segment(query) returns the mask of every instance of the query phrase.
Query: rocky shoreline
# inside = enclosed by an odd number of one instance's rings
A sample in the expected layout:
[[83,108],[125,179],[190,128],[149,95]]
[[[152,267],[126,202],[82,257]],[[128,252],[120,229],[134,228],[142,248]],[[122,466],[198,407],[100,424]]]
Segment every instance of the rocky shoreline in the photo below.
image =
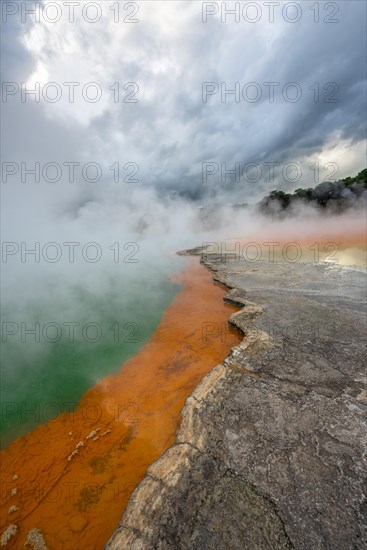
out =
[[186,402],[175,444],[157,461],[148,468],[146,476],[134,491],[118,528],[106,546],[106,550],[162,550],[267,548],[272,549],[363,549],[366,543],[363,453],[366,441],[366,373],[364,361],[366,351],[365,272],[322,263],[249,262],[233,255],[208,254],[199,247],[183,254],[202,255],[203,264],[214,272],[214,279],[230,289],[224,300],[243,308],[230,317],[229,322],[243,332],[244,339],[221,364],[217,365],[202,381]]

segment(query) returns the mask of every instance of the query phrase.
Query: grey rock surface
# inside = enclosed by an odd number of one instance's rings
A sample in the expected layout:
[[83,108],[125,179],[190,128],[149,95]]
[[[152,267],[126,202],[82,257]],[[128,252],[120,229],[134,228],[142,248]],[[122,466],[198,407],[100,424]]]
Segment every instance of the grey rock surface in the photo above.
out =
[[[275,262],[248,262],[238,257],[204,254],[202,262],[214,272],[214,278],[230,288],[225,300],[243,308],[231,316],[229,321],[244,333],[244,340],[230,352],[229,357],[209,373],[188,399],[182,413],[182,422],[175,444],[152,466],[134,492],[119,527],[107,545],[108,550],[287,549],[366,549],[366,481],[364,455],[366,444],[366,272],[361,269],[347,269],[336,265]],[[202,254],[201,249],[192,249],[189,254]]]

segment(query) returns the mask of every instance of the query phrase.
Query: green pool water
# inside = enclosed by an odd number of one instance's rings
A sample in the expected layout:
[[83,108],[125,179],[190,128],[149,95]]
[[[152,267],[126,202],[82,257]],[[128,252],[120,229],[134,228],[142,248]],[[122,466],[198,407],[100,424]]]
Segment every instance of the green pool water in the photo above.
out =
[[127,280],[123,277],[106,278],[97,291],[88,290],[80,283],[68,286],[60,291],[53,285],[54,294],[46,292],[42,299],[30,297],[23,306],[13,300],[5,304],[2,314],[1,423],[1,448],[5,447],[14,439],[63,412],[73,410],[84,393],[105,376],[118,371],[122,363],[134,355],[148,341],[158,324],[164,311],[172,301],[181,286],[168,280],[166,272],[146,274],[141,270]]

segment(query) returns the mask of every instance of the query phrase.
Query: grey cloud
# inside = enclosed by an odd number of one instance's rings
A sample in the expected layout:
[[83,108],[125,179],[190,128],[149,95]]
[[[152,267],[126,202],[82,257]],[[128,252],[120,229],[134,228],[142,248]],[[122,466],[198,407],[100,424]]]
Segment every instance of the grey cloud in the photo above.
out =
[[[268,25],[222,24],[217,17],[205,24],[201,23],[201,5],[179,3],[169,7],[183,23],[171,35],[166,29],[161,35],[157,26],[167,15],[164,5],[154,24],[149,20],[151,12],[141,12],[141,24],[129,26],[125,36],[126,49],[115,50],[113,28],[98,25],[92,33],[83,31],[76,26],[71,29],[79,48],[89,53],[87,65],[99,64],[103,60],[106,67],[106,83],[136,81],[141,87],[140,103],[134,105],[110,104],[84,126],[74,121],[50,116],[42,105],[8,105],[4,120],[9,130],[9,146],[21,158],[84,158],[89,160],[134,161],[140,165],[141,186],[156,188],[161,193],[173,191],[191,199],[211,200],[214,196],[234,195],[227,200],[236,200],[236,187],[229,181],[225,184],[213,176],[209,183],[202,182],[201,165],[202,161],[226,162],[228,166],[240,163],[272,161],[285,162],[320,153],[335,133],[352,143],[362,140],[365,134],[364,99],[366,88],[364,73],[365,54],[362,46],[365,41],[364,24],[365,2],[339,2],[339,24],[314,23],[309,16],[292,25],[279,21]],[[298,103],[287,103],[278,98],[271,104],[264,97],[257,103],[221,103],[219,94],[204,104],[201,97],[202,83],[206,81],[226,82],[229,89],[236,81],[243,83],[254,80],[258,82],[277,81],[283,83],[294,81],[302,86],[303,96]],[[19,71],[12,78],[25,79],[33,70],[37,60],[20,42],[21,31],[29,30],[18,24],[14,40],[8,44],[5,54],[5,72],[13,70],[14,59],[18,60]],[[308,87],[317,80],[321,87],[328,82],[335,82],[339,85],[338,103],[315,103]],[[254,196],[266,190],[266,185],[261,182],[241,187],[241,192]],[[46,53],[51,69],[58,59],[50,44]],[[81,194],[92,198],[99,190],[81,185]],[[167,62],[170,69],[156,70],[156,64]]]

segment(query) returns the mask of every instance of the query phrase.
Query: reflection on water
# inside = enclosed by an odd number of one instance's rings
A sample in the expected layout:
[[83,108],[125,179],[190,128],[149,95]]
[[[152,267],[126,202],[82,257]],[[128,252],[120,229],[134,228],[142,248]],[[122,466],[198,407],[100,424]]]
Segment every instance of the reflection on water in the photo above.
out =
[[347,242],[340,238],[325,237],[314,242],[310,241],[294,240],[285,241],[272,237],[254,241],[239,239],[230,239],[207,244],[207,251],[218,255],[225,261],[226,257],[233,259],[237,257],[239,261],[244,260],[254,264],[262,261],[295,263],[299,262],[324,263],[331,263],[348,266],[367,267],[367,251],[366,240],[364,236],[359,237],[355,242]]
[[362,245],[358,246],[349,246],[345,245],[340,247],[337,258],[339,265],[348,266],[367,267],[367,247]]

